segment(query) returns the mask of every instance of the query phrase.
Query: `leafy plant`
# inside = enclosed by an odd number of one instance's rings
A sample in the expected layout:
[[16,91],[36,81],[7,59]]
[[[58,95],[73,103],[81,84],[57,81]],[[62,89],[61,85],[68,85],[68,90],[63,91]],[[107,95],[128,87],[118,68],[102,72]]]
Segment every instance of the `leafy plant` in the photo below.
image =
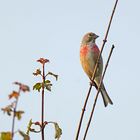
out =
[[[48,76],[52,76],[55,77],[56,80],[58,80],[58,75],[55,74],[51,72],[45,73],[45,64],[49,62],[49,60],[47,59],[41,58],[36,61],[39,62],[42,66],[42,70],[38,69],[37,68],[33,74],[35,76],[41,76],[42,80],[43,81],[40,81],[34,84],[33,89],[34,90],[39,91],[37,92],[41,92],[42,99],[41,104],[41,121],[39,121],[33,122],[32,119],[30,120],[28,125],[26,134],[29,135],[30,132],[39,133],[41,133],[42,140],[44,140],[44,130],[46,126],[46,125],[50,124],[54,124],[55,132],[55,139],[59,140],[62,134],[62,130],[59,126],[57,122],[51,122],[53,121],[47,122],[49,121],[44,121],[44,98],[45,90],[51,92],[52,87],[52,83],[48,78],[47,80]],[[38,126],[39,128],[37,131],[36,129],[32,127],[34,126]]]
[[[8,97],[9,97],[9,101],[10,100],[14,99],[14,101],[5,107],[0,109],[9,116],[12,116],[12,127],[11,132],[1,132],[0,135],[1,133],[0,138],[0,140],[13,140],[14,135],[15,131],[14,129],[15,127],[15,120],[17,117],[17,120],[21,120],[22,116],[24,113],[24,111],[22,110],[17,110],[17,106],[19,101],[20,94],[23,92],[24,94],[24,92],[28,92],[30,91],[29,86],[23,84],[18,82],[14,82],[14,84],[18,86],[18,91],[12,91],[12,93],[10,93]],[[20,130],[19,132],[21,132]]]

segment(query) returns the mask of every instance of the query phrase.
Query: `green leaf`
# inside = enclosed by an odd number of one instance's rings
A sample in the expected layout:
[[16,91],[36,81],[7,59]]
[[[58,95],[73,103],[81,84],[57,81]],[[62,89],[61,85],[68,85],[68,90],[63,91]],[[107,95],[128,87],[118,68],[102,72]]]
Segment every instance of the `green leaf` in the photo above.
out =
[[40,92],[40,90],[42,87],[42,83],[37,83],[33,86],[33,90],[38,90],[36,91]]
[[59,126],[58,123],[54,123],[55,131],[55,139],[59,140],[62,134],[62,130]]
[[22,113],[23,115],[24,111],[16,111],[15,114],[15,118],[16,116],[18,120],[20,120],[22,116]]
[[51,72],[47,72],[49,73],[46,75],[51,75],[55,77],[57,82],[58,78],[58,75],[55,74]]
[[51,82],[50,80],[46,80],[45,83],[46,84],[52,83]]
[[27,129],[27,130],[26,134],[29,135],[30,130],[33,123],[31,118],[28,124]]
[[[52,84],[49,82],[50,83],[45,83],[44,86],[48,91],[51,91]],[[47,81],[49,81],[48,79]]]
[[18,130],[20,131],[18,131],[19,133],[23,138],[23,140],[30,140],[30,137],[22,131]]
[[11,132],[1,132],[0,135],[0,140],[12,140],[12,136]]

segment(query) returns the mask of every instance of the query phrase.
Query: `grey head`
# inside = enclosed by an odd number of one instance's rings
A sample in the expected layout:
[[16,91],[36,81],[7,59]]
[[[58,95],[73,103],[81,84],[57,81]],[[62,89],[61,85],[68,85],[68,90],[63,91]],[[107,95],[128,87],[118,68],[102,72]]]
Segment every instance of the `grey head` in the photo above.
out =
[[88,44],[92,42],[93,43],[95,43],[95,41],[99,36],[94,33],[90,32],[86,34],[85,34],[82,40],[82,44]]

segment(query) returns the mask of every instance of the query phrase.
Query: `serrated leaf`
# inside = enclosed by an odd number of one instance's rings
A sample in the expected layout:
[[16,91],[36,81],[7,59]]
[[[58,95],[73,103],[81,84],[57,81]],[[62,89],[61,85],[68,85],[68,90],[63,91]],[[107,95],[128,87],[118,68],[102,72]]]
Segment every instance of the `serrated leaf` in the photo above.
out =
[[33,86],[33,90],[38,90],[36,91],[40,92],[40,90],[42,87],[42,83],[37,83]]
[[34,76],[41,75],[41,70],[39,69],[37,69],[36,72],[33,73]]
[[62,130],[59,126],[58,123],[54,123],[55,129],[55,139],[59,140],[62,134]]
[[46,90],[51,91],[51,87],[52,85],[50,80],[46,80],[44,85],[45,89],[48,89]]
[[18,131],[19,133],[23,138],[23,140],[30,140],[30,137],[22,131],[18,130],[20,131]]
[[20,120],[22,116],[22,113],[23,115],[24,111],[16,111],[15,114],[15,118],[16,116],[18,120]]
[[14,82],[14,84],[19,85],[21,91],[25,92],[29,92],[30,90],[29,86],[26,85],[19,82]]
[[44,65],[44,64],[49,62],[49,60],[44,58],[41,58],[36,61],[39,62]]
[[27,129],[27,130],[26,134],[29,135],[30,130],[33,123],[31,118],[28,124]]
[[12,111],[13,112],[12,108],[13,109],[14,104],[10,104],[12,105],[9,105],[1,109],[3,112],[3,113],[7,113],[7,115],[11,116]]
[[30,90],[29,86],[22,84],[21,83],[20,89],[24,92],[29,92]]
[[8,107],[0,109],[5,113],[7,113],[8,116],[11,116],[12,109]]
[[1,132],[0,135],[0,140],[12,140],[12,136],[11,132]]
[[14,91],[9,95],[9,99],[13,98],[13,97],[17,99],[19,97],[19,93],[15,91]]
[[49,73],[46,75],[51,75],[55,77],[57,82],[58,78],[58,75],[55,74],[51,72],[47,72]]
[[50,83],[44,85],[47,90],[50,91],[51,91],[52,84]]

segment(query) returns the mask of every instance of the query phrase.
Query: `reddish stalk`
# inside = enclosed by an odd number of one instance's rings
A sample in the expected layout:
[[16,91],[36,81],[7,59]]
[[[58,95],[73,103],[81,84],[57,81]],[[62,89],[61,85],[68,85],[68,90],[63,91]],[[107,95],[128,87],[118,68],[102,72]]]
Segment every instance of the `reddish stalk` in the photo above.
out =
[[42,140],[44,140],[44,90],[45,76],[45,69],[44,65],[46,64],[43,64],[43,73],[42,78],[43,82],[42,89],[42,102],[41,111],[42,109],[41,113],[41,117],[42,131],[41,132]]

